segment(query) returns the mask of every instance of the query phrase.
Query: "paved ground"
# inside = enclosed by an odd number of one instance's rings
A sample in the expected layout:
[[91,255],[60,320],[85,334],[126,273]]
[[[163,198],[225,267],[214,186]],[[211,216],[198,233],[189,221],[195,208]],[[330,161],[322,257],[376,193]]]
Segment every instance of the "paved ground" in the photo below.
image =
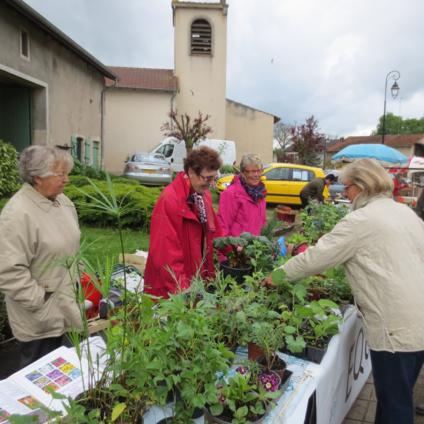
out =
[[[365,424],[374,423],[374,418],[376,406],[376,401],[372,377],[370,377],[362,390],[343,423],[344,424]],[[417,403],[424,403],[424,367],[415,386],[414,398]],[[415,415],[415,424],[424,424],[424,416]]]

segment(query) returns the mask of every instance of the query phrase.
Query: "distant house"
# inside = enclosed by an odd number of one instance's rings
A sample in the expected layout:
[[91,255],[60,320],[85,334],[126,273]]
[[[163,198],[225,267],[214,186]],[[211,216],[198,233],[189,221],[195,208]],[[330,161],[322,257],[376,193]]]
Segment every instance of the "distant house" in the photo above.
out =
[[97,166],[101,166],[102,142],[102,96],[104,85],[104,77],[115,79],[114,73],[34,10],[21,0],[2,0],[0,7],[0,138],[10,142],[19,150],[33,144],[72,145],[74,155],[87,163]]
[[[424,134],[415,134],[411,135],[385,135],[385,144],[395,149],[409,157],[415,155],[420,156],[424,156]],[[380,134],[375,136],[360,136],[348,137],[332,143],[327,147],[326,154],[327,160],[331,160],[331,157],[345,147],[355,144],[382,144],[382,138]]]

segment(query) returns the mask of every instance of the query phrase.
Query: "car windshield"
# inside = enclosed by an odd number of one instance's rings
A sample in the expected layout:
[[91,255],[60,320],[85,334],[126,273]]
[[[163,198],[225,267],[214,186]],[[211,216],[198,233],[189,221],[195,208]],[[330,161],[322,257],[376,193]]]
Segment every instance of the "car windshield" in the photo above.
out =
[[162,155],[158,154],[134,154],[131,159],[132,162],[157,162],[159,163],[164,161],[164,157]]

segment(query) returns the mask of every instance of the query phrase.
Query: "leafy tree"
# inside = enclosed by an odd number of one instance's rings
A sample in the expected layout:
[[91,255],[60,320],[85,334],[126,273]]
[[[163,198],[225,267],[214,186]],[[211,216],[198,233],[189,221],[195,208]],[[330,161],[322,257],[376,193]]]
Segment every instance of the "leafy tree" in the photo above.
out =
[[305,123],[301,125],[294,125],[290,127],[290,132],[291,140],[293,141],[294,149],[298,154],[299,162],[303,164],[315,166],[320,164],[321,160],[319,156],[324,150],[326,140],[326,136],[318,131],[318,122],[313,115],[306,119]]
[[206,121],[210,118],[209,114],[204,116],[199,110],[197,117],[193,119],[187,114],[178,115],[176,110],[172,110],[169,114],[170,121],[167,122],[162,125],[161,130],[166,137],[173,137],[181,141],[184,140],[187,152],[190,152],[195,144],[199,142],[199,140],[205,137],[212,132],[212,128],[206,125]]
[[[424,117],[417,119],[416,118],[404,119],[400,116],[395,115],[392,113],[387,113],[385,123],[385,135],[410,134],[415,134],[424,133]],[[372,135],[383,135],[383,116],[379,117],[379,122],[375,131],[373,131]]]
[[280,121],[274,127],[274,138],[278,141],[279,147],[274,149],[275,154],[278,162],[289,162],[289,157],[287,153],[288,152],[288,148],[291,144],[291,138],[290,127],[286,125]]

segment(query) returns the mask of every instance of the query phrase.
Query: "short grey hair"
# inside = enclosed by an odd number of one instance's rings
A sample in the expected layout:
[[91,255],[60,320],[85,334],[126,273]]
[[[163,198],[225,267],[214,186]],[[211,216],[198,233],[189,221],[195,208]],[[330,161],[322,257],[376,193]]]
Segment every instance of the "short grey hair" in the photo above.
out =
[[341,171],[340,179],[344,185],[347,181],[355,185],[362,190],[358,196],[361,204],[365,203],[371,198],[378,195],[384,195],[388,197],[392,196],[394,186],[392,178],[379,162],[374,159],[369,159],[365,158],[356,161],[348,165]]
[[32,185],[35,184],[34,177],[46,177],[53,174],[55,168],[61,165],[65,167],[65,172],[69,173],[72,169],[74,164],[72,156],[65,150],[50,146],[38,145],[34,145],[24,149],[20,155],[19,166],[19,172],[22,180]]
[[261,158],[256,154],[245,154],[244,156],[243,154],[240,164],[240,171],[243,172],[249,164],[250,165],[255,165],[261,168],[263,167],[263,164]]

